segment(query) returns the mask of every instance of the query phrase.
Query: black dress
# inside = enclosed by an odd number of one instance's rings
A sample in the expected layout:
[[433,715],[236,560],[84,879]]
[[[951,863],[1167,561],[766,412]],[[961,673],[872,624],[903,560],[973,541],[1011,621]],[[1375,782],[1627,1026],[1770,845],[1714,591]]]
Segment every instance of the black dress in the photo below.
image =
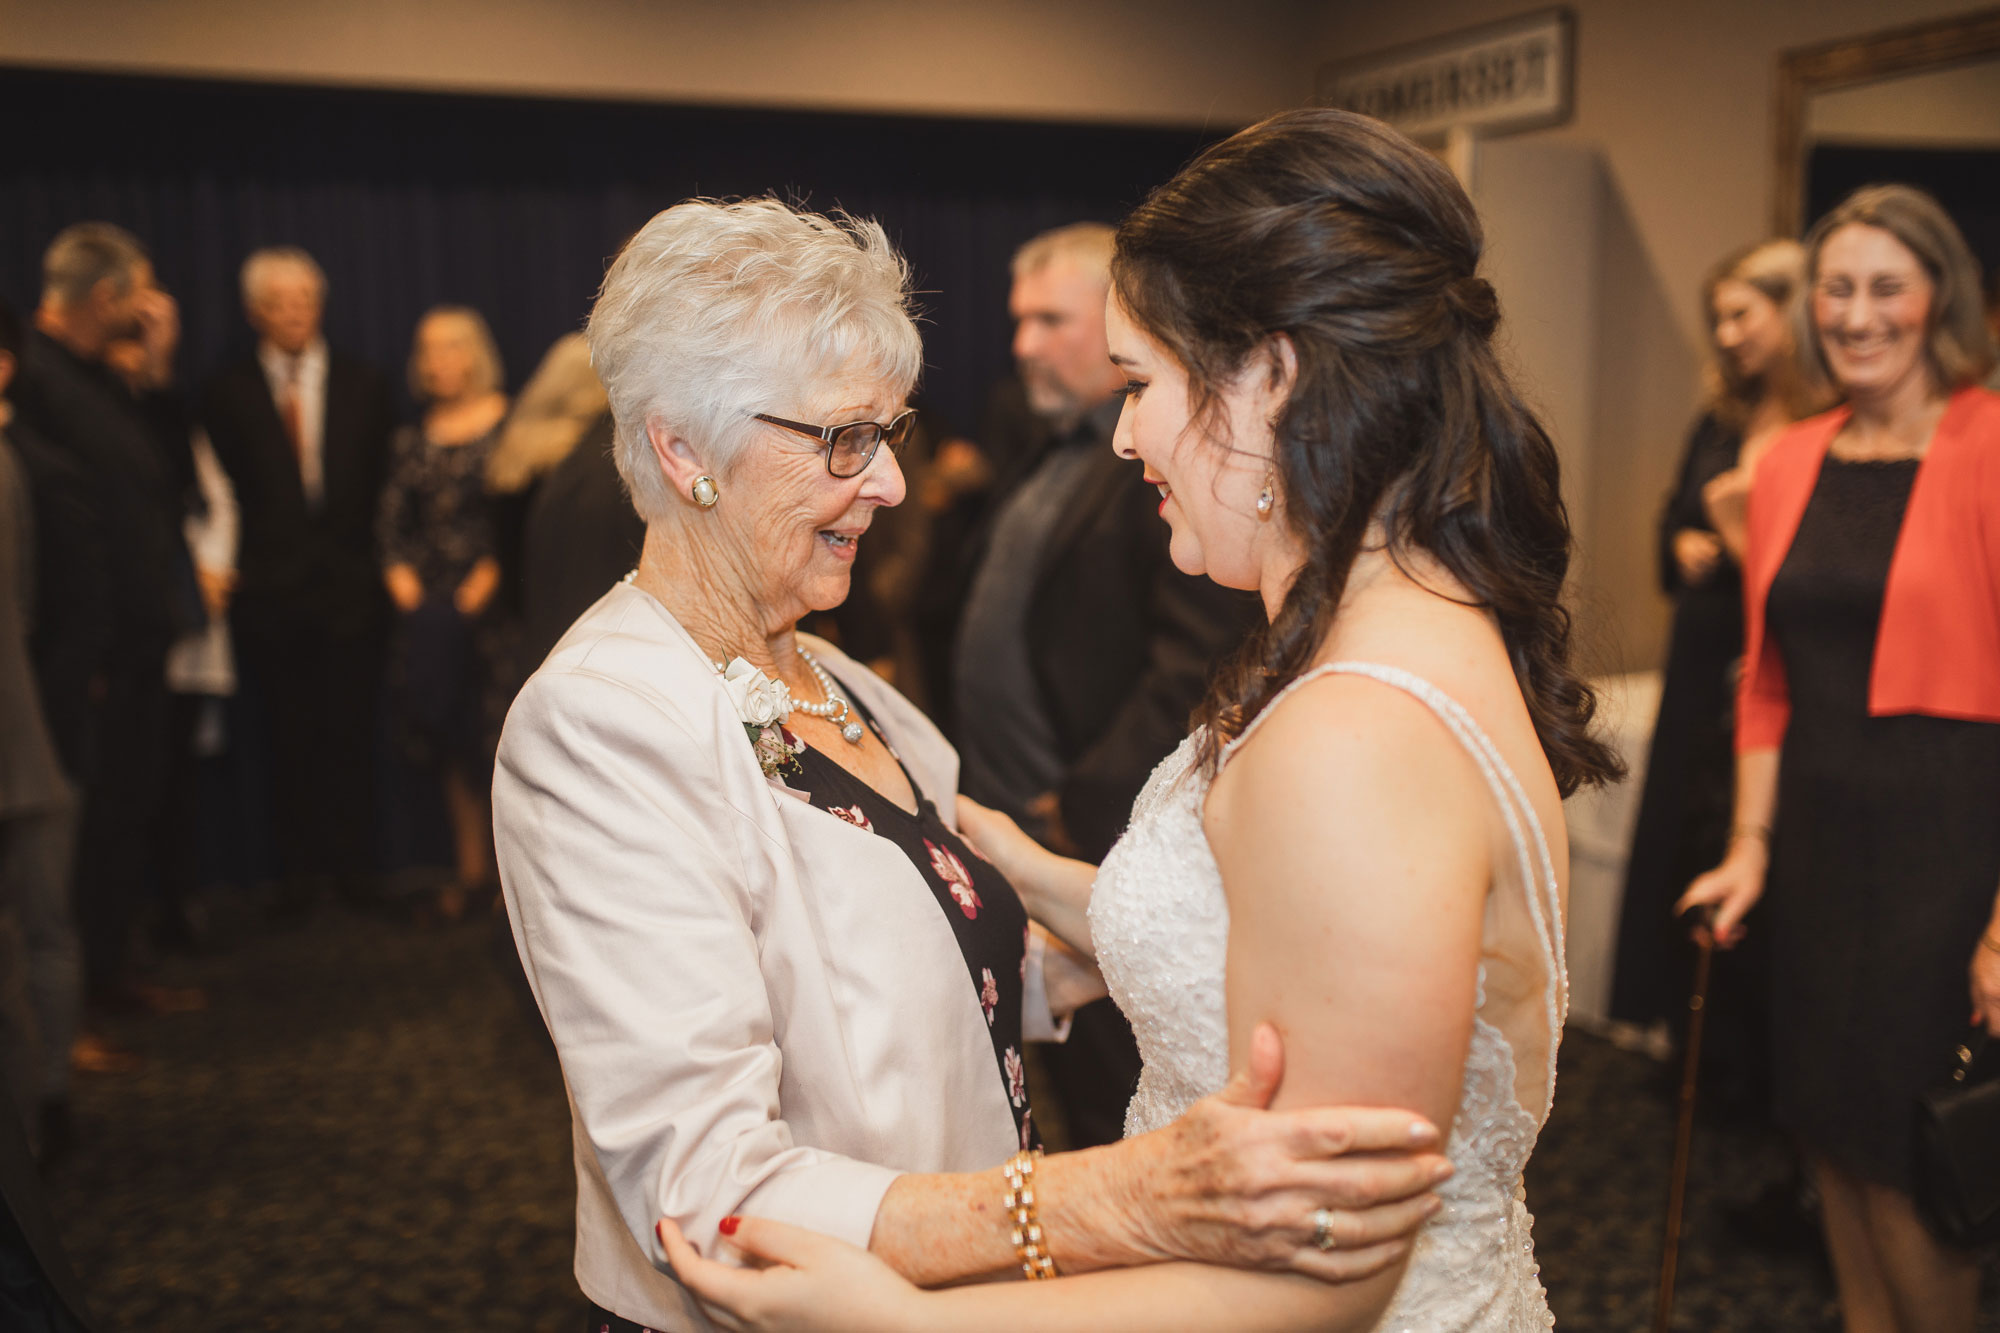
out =
[[[1713,532],[1701,499],[1706,483],[1738,463],[1742,434],[1707,414],[1691,432],[1678,483],[1660,519],[1659,560],[1661,587],[1675,602],[1660,701],[1628,863],[1613,980],[1611,1014],[1617,1019],[1644,1024],[1686,1013],[1693,953],[1685,926],[1673,920],[1670,910],[1693,878],[1717,865],[1725,849],[1732,808],[1734,674],[1745,643],[1741,569],[1725,551],[1700,582],[1685,581],[1673,551],[1674,536],[1685,529]],[[1710,1019],[1749,1012],[1761,1013],[1762,1005],[1718,1004]]]
[[1950,1052],[1969,1026],[1969,965],[2000,885],[2000,724],[1917,715],[1869,716],[1869,680],[1890,561],[1917,472],[1917,461],[1848,462],[1828,459],[1769,594],[1766,622],[1784,665],[1792,710],[1782,749],[1768,896],[1774,956],[1774,1074],[1778,1117],[1811,1150],[1863,1179],[1911,1191],[1914,1099],[1949,1068]]
[[[914,813],[905,810],[832,760],[784,731],[799,768],[785,777],[786,786],[808,793],[811,806],[894,843],[917,869],[951,926],[968,970],[969,983],[980,996],[996,1057],[996,1070],[1006,1090],[1022,1148],[1040,1148],[1040,1140],[1033,1123],[1021,1055],[1021,1026],[1029,919],[1013,888],[997,868],[977,856],[941,819],[934,804],[904,767],[918,806]],[[592,1304],[585,1315],[584,1333],[654,1333],[650,1329]],[[901,766],[900,758],[872,716],[855,704],[857,713]]]
[[390,476],[380,502],[378,537],[383,565],[406,564],[416,569],[425,597],[417,610],[400,615],[390,660],[389,678],[396,738],[405,759],[423,767],[451,761],[474,775],[489,771],[511,695],[508,689],[514,628],[497,596],[476,616],[467,618],[455,607],[455,590],[482,559],[497,559],[496,515],[484,481],[485,465],[500,437],[498,425],[476,440],[448,446],[431,443],[417,427],[404,427],[394,438]]

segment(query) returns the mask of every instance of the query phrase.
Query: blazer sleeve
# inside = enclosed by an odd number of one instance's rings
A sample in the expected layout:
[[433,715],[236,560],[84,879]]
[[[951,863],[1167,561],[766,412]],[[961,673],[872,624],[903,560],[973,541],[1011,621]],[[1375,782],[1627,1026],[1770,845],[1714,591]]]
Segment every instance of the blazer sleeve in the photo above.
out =
[[744,1211],[819,1230],[866,1247],[880,1201],[897,1171],[795,1144],[778,1098],[781,1061],[762,965],[761,908],[748,866],[765,855],[768,834],[722,796],[710,755],[682,719],[617,679],[574,669],[539,673],[524,689],[510,714],[498,755],[494,792],[495,829],[503,886],[525,969],[559,1053],[578,1124],[637,1243],[657,1266],[665,1262],[652,1228],[657,1217],[670,1216],[708,1253],[723,1217]]
[[1792,534],[1781,532],[1777,524],[1778,490],[1789,485],[1792,479],[1779,468],[1787,456],[1775,445],[1760,463],[1748,500],[1744,573],[1745,652],[1739,672],[1734,741],[1737,754],[1781,746],[1789,721],[1789,691],[1782,660],[1769,638],[1766,611],[1771,584]]

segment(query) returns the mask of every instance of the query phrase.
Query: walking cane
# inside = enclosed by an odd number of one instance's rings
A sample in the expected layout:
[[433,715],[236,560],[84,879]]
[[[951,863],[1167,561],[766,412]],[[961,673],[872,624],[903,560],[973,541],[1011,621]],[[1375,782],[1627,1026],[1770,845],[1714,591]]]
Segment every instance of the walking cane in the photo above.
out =
[[1669,1333],[1672,1311],[1696,1101],[1697,1083],[1711,961],[1714,947],[1712,930],[1706,926],[1696,932],[1697,955],[1689,1004],[1690,1013],[1679,1098],[1677,1127],[1669,1190],[1657,1304],[1651,1333]]

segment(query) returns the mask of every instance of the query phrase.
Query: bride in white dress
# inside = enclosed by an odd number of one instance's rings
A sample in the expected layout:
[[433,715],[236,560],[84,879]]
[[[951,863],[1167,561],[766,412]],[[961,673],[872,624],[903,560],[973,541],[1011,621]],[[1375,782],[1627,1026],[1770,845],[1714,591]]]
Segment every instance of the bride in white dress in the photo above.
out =
[[[1551,1104],[1563,1012],[1564,794],[1613,774],[1616,761],[1587,734],[1593,700],[1568,663],[1568,620],[1559,603],[1570,547],[1552,444],[1510,387],[1489,343],[1499,311],[1477,268],[1481,231],[1465,193],[1432,157],[1375,121],[1313,109],[1276,116],[1207,151],[1121,226],[1108,317],[1112,355],[1129,379],[1114,447],[1159,486],[1176,566],[1262,595],[1271,624],[1220,672],[1193,734],[1153,774],[1125,835],[1100,870],[1045,853],[1002,817],[966,804],[963,825],[1045,926],[1096,961],[1137,1034],[1145,1063],[1127,1133],[1162,1125],[1226,1083],[1264,1023],[1283,1034],[1287,1066],[1278,1103],[1408,1106],[1447,1126],[1455,1175],[1404,1262],[1365,1280],[1333,1285],[1291,1275],[1167,1263],[1037,1282],[919,1291],[860,1250],[777,1224],[744,1218],[733,1242],[759,1269],[697,1257],[669,1226],[662,1234],[678,1274],[729,1328],[846,1330],[1369,1329],[1515,1331],[1553,1324],[1536,1269],[1521,1175]],[[1340,1243],[1338,1213],[1319,1228],[1327,1246]],[[1059,1271],[1065,1240],[1045,1238]]]

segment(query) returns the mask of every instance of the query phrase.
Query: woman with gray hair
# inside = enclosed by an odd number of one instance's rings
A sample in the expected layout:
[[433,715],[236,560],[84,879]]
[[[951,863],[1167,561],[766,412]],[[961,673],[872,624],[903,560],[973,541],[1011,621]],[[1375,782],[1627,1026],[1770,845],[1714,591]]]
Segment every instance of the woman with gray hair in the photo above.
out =
[[654,1221],[666,1216],[707,1248],[744,1213],[790,1221],[863,1244],[908,1278],[929,1285],[1017,1271],[1040,1233],[1017,1234],[1001,1208],[1039,1190],[1041,1220],[1079,1242],[1069,1267],[1126,1266],[1180,1257],[1351,1280],[1393,1263],[1436,1201],[1424,1191],[1444,1172],[1433,1128],[1412,1113],[1374,1108],[1266,1112],[1282,1071],[1274,1033],[1262,1033],[1250,1069],[1167,1127],[1111,1146],[1041,1160],[1021,1068],[1021,1041],[1056,1036],[1056,1015],[1104,992],[1097,972],[1032,928],[1010,885],[956,830],[956,755],[929,721],[866,669],[794,626],[846,597],[856,548],[877,512],[905,497],[898,462],[922,350],[908,307],[908,270],[876,223],[803,214],[772,200],[685,203],[659,214],[631,240],[607,274],[587,334],[616,422],[616,461],[648,531],[639,568],[575,624],[515,701],[500,748],[493,798],[502,883],[525,969],[559,1051],[572,1109],[578,1190],[576,1274],[599,1328],[708,1329],[702,1306],[668,1275]]

